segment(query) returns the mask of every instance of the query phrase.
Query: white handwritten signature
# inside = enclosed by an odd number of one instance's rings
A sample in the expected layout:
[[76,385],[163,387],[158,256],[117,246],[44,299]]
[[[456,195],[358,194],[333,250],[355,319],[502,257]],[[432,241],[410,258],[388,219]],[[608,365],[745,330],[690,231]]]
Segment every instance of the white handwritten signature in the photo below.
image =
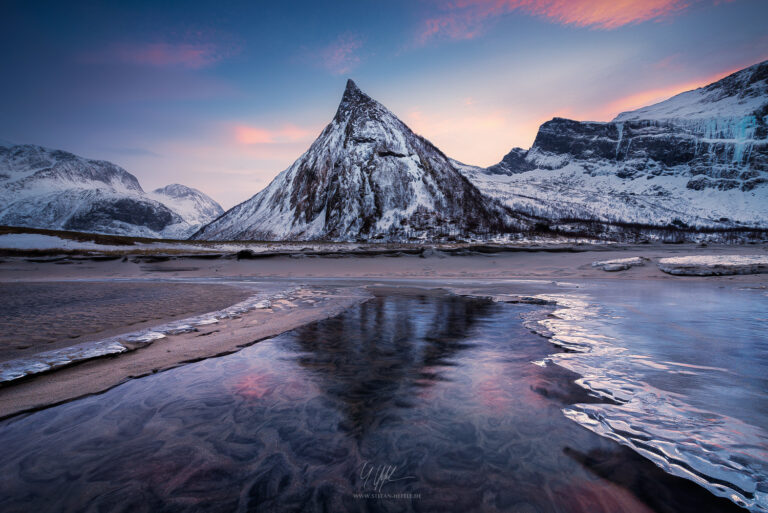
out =
[[370,484],[375,492],[380,492],[383,485],[387,483],[417,478],[414,476],[407,476],[395,478],[393,477],[398,467],[395,465],[373,465],[365,461],[362,466],[360,476],[363,481],[362,488],[364,489]]

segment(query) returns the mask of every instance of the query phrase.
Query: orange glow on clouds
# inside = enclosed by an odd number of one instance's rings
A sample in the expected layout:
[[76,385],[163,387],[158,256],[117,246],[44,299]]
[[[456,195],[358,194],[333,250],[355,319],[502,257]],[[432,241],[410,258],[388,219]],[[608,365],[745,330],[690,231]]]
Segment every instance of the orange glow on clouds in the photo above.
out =
[[418,40],[423,43],[432,38],[440,35],[453,39],[471,39],[482,33],[484,23],[492,18],[518,11],[549,20],[556,23],[601,29],[615,29],[621,26],[653,20],[660,20],[681,12],[688,7],[692,0],[456,0],[442,5],[445,12],[441,15],[426,20],[424,28]]
[[496,109],[484,109],[473,104],[465,104],[453,109],[438,106],[428,109],[413,109],[404,116],[403,120],[412,130],[428,139],[449,156],[467,164],[485,166],[495,164],[515,145],[526,141],[529,145],[533,140],[540,124],[550,118],[537,116],[530,118],[528,113],[514,113]]
[[512,147],[530,148],[541,124],[555,117],[560,117],[582,121],[610,121],[620,113],[651,105],[667,99],[679,93],[695,89],[716,81],[733,72],[729,70],[693,81],[678,82],[661,87],[631,92],[625,95],[617,91],[615,96],[605,95],[599,99],[581,103],[565,104],[557,101],[557,96],[547,92],[544,99],[531,98],[530,106],[524,102],[502,107],[469,100],[465,97],[456,97],[453,104],[442,102],[433,104],[425,102],[422,106],[412,106],[401,118],[413,130],[431,141],[449,156],[467,164],[485,166],[496,164]]
[[234,132],[235,138],[238,143],[246,145],[290,143],[309,139],[314,132],[291,124],[286,124],[278,129],[270,129],[242,124],[239,124],[234,126]]

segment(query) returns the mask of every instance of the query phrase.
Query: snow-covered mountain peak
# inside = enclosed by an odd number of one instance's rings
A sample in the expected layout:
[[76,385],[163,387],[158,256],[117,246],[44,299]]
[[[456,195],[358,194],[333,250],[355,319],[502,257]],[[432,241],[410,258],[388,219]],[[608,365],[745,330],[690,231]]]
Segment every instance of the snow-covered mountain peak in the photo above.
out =
[[349,80],[334,118],[310,147],[292,166],[278,175],[272,183],[249,200],[235,207],[193,236],[200,239],[266,239],[401,240],[411,238],[429,238],[451,234],[470,235],[480,233],[508,231],[515,222],[509,212],[494,201],[488,201],[456,168],[443,153],[428,141],[415,134],[387,108],[361,91],[353,81]]
[[174,183],[154,190],[153,193],[162,194],[171,198],[179,199],[199,195],[204,195],[201,191],[181,184]]
[[164,187],[156,189],[149,194],[150,197],[164,204],[181,216],[184,221],[196,228],[196,229],[220,216],[224,211],[218,203],[208,196],[197,189],[180,184],[171,184]]
[[351,108],[352,106],[369,104],[375,101],[362,91],[352,79],[348,79],[346,85],[339,107],[338,111],[342,111],[347,108]]
[[680,94],[660,103],[621,114],[612,122],[584,122],[555,118],[542,124],[530,150],[512,149],[498,165],[480,171],[468,167],[461,169],[481,191],[515,209],[551,219],[579,220],[661,226],[690,226],[727,229],[768,225],[768,60],[744,69],[706,86]]
[[0,146],[0,168],[2,172],[0,180],[8,188],[18,190],[36,183],[38,187],[48,187],[53,189],[72,186],[82,188],[118,190],[131,193],[144,193],[136,177],[117,165],[106,161],[87,159],[62,150],[50,149],[34,145]]

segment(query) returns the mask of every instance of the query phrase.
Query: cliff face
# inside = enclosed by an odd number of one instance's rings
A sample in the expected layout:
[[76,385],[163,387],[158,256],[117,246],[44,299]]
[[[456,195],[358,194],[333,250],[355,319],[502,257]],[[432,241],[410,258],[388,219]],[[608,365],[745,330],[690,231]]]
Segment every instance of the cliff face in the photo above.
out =
[[681,94],[658,104],[622,114],[608,123],[586,122],[557,118],[542,124],[530,150],[514,149],[498,164],[484,170],[470,169],[464,173],[485,193],[503,201],[510,207],[556,219],[573,217],[603,221],[654,224],[682,223],[697,226],[727,227],[739,225],[768,226],[768,61],[738,72],[708,86]]
[[631,178],[683,173],[689,177],[686,187],[696,190],[711,188],[722,190],[738,188],[748,192],[768,179],[768,140],[760,135],[756,114],[732,120],[713,119],[696,122],[685,120],[636,120],[621,122],[599,123],[579,122],[556,118],[542,125],[531,150],[524,161],[526,166],[558,168],[572,161],[613,163],[619,178]]

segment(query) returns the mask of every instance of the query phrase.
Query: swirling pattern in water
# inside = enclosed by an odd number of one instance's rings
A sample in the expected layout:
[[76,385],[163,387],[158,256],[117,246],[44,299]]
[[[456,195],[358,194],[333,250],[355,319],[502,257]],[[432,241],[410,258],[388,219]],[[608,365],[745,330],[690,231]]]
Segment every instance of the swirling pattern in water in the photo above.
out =
[[[552,350],[546,341],[524,329],[519,315],[534,308],[451,296],[390,295],[373,299],[334,318],[314,323],[235,353],[134,380],[101,394],[0,423],[1,463],[0,508],[3,512],[160,511],[511,511],[523,512],[725,511],[734,506],[681,479],[668,477],[629,451],[568,421],[561,413],[563,405],[590,400],[572,381],[577,376],[557,367],[544,368],[530,364]],[[379,492],[386,497],[359,496]]]

